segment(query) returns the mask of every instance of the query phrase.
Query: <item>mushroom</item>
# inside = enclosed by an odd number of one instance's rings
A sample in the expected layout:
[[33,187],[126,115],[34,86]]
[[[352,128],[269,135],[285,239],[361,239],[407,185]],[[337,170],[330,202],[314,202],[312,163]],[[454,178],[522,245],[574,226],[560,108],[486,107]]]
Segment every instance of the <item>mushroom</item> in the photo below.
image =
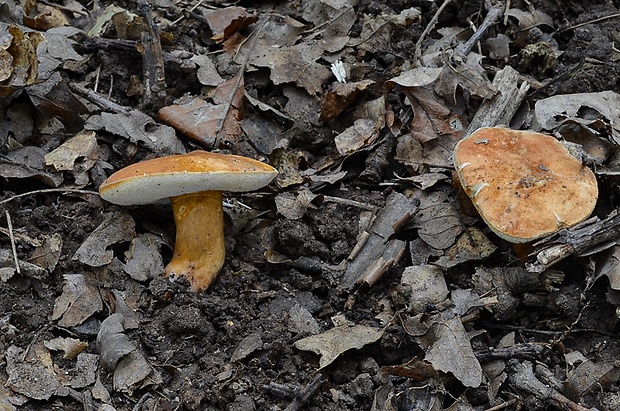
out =
[[188,280],[193,291],[207,289],[223,267],[225,255],[222,190],[242,192],[255,190],[269,184],[277,174],[277,170],[267,164],[245,157],[198,151],[194,151],[187,154],[176,155],[148,160],[134,164],[120,170],[109,177],[100,187],[99,191],[102,198],[110,202],[121,205],[147,204],[170,198],[176,226],[176,243],[172,259],[166,268],[166,273],[172,280],[182,276]]
[[567,150],[556,138],[531,131],[518,131],[505,128],[481,128],[457,144],[454,151],[454,164],[462,187],[471,199],[483,220],[499,237],[514,243],[524,243],[556,232],[563,228],[572,226],[586,219],[593,212],[598,196],[597,182],[594,173],[574,157]]

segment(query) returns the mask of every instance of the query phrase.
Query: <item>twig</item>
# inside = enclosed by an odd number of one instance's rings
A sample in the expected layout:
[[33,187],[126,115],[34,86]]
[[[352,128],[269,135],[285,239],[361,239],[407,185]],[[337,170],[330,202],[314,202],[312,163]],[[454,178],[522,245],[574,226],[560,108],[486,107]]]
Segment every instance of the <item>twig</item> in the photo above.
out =
[[556,32],[558,34],[571,30],[573,30],[586,25],[597,23],[610,19],[618,17],[620,17],[620,13],[616,13],[606,16],[605,16],[578,24],[573,26],[567,27]]
[[21,274],[21,271],[17,254],[15,240],[13,233],[13,230],[12,221],[8,210],[5,210],[5,214],[7,222],[7,226],[8,228],[10,241],[16,270],[17,274]]
[[361,209],[371,211],[377,211],[378,207],[369,204],[356,201],[344,198],[331,196],[327,195],[322,195],[323,200],[326,202],[331,202],[355,207]]
[[439,17],[445,8],[452,0],[444,0],[444,1],[430,21],[427,25],[420,37],[416,43],[414,53],[414,59],[413,57],[414,62],[419,62],[421,55],[421,46],[426,37],[434,28],[438,21]]
[[463,57],[467,55],[471,51],[474,46],[486,32],[490,28],[494,25],[501,16],[503,12],[501,7],[497,6],[492,6],[494,7],[490,7],[484,20],[480,26],[468,40],[468,41],[460,45],[455,48],[453,56],[459,57]]
[[[19,233],[13,233],[15,239],[28,244],[34,247],[39,247],[42,245],[41,242],[36,239],[27,236]],[[0,227],[0,233],[7,235],[10,238],[11,234],[10,230]]]
[[146,23],[147,30],[143,32],[141,38],[143,62],[144,92],[142,102],[143,108],[152,108],[158,111],[164,104],[166,84],[165,79],[163,50],[161,44],[158,28],[154,21],[151,12],[151,7],[147,0],[138,0],[138,8]]
[[[199,0],[197,3],[188,10],[190,13],[192,12],[202,4],[204,0]],[[185,17],[186,16],[182,15],[171,23],[171,26],[174,26],[184,19]]]
[[506,408],[514,404],[518,400],[515,398],[512,399],[507,401],[503,403],[493,407],[487,409],[486,411],[498,411]]
[[108,111],[116,113],[129,113],[131,109],[113,102],[111,100],[107,99],[96,92],[88,89],[78,84],[69,81],[68,85],[71,90],[77,94],[85,98],[102,109]]
[[43,193],[52,193],[54,192],[67,193],[90,194],[99,196],[98,192],[86,190],[66,188],[53,188],[51,189],[43,189],[19,194],[0,201],[0,206],[1,206],[14,200],[32,195]]
[[292,402],[286,407],[285,411],[297,411],[301,409],[323,382],[323,377],[320,373],[317,377],[305,387],[299,391]]

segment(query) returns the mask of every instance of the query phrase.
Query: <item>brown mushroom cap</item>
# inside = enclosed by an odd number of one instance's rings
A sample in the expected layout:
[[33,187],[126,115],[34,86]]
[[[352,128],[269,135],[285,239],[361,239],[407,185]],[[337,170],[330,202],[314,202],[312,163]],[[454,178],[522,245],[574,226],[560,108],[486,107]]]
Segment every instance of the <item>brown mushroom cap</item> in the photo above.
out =
[[100,194],[102,198],[113,203],[121,205],[150,204],[166,198],[197,192],[209,191],[213,190],[242,192],[255,190],[268,184],[277,175],[277,171],[272,167],[256,160],[245,157],[200,151],[194,151],[187,154],[175,155],[143,161],[129,166],[116,172],[100,186]]
[[512,242],[527,242],[553,233],[562,228],[572,226],[586,219],[594,209],[598,195],[597,182],[593,172],[569,154],[568,150],[553,137],[530,131],[518,131],[505,128],[481,128],[457,144],[454,151],[454,164],[463,189],[469,196],[483,219],[498,236]]

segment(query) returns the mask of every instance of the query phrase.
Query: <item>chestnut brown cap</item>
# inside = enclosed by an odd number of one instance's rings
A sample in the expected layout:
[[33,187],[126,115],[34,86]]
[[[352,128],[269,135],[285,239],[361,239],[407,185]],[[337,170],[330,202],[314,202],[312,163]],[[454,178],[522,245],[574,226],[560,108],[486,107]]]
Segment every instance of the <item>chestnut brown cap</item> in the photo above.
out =
[[127,205],[148,204],[167,198],[191,193],[215,190],[241,192],[256,190],[268,184],[277,175],[277,171],[272,167],[256,160],[240,156],[230,155],[200,151],[195,151],[185,154],[175,155],[143,161],[129,166],[116,172],[100,186],[100,194],[103,199],[119,205]]
[[454,164],[462,187],[469,196],[483,219],[496,234],[507,241],[518,243],[530,241],[556,232],[562,228],[574,225],[584,220],[593,212],[598,196],[597,181],[592,171],[583,165],[554,137],[530,131],[518,131],[505,128],[481,128],[457,144],[454,151]]

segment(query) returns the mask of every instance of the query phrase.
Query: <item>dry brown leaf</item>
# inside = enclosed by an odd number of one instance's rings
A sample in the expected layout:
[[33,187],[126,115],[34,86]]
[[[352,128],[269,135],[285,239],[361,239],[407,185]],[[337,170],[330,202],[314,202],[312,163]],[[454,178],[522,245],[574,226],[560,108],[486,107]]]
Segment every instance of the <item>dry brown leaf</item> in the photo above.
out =
[[455,243],[457,235],[461,233],[463,229],[460,218],[457,211],[448,198],[447,194],[442,191],[427,192],[419,190],[416,195],[420,200],[419,211],[412,217],[412,224],[418,228],[418,235],[430,246],[436,249],[447,249]]
[[294,344],[295,348],[305,351],[313,351],[321,356],[319,363],[321,369],[330,364],[339,356],[343,353],[351,349],[359,349],[378,340],[383,334],[383,330],[361,325],[347,326],[337,326],[321,334],[310,336],[297,341]]
[[27,87],[26,90],[31,101],[36,108],[47,115],[54,116],[60,120],[68,132],[75,133],[83,130],[84,122],[80,115],[88,113],[88,109],[77,99],[69,89],[65,81],[62,77],[59,72],[56,72],[47,79]]
[[9,179],[17,179],[32,178],[38,180],[51,187],[58,187],[63,181],[63,177],[61,173],[46,170],[44,157],[46,153],[43,149],[33,146],[26,146],[10,151],[0,158],[0,176]]
[[73,327],[82,323],[91,316],[103,309],[103,303],[96,287],[87,277],[82,274],[64,274],[65,283],[63,288],[63,292],[56,300],[51,318],[54,321],[58,320],[59,327]]
[[218,43],[220,43],[233,34],[245,28],[258,20],[257,15],[248,13],[245,8],[236,6],[232,6],[214,10],[205,16],[208,24],[213,34],[212,39]]
[[354,124],[335,137],[335,144],[338,151],[343,156],[351,154],[371,145],[376,142],[379,136],[379,130],[376,126],[375,120],[369,119],[356,119]]
[[563,125],[569,126],[577,124],[583,127],[587,127],[604,136],[608,135],[615,144],[620,144],[620,95],[612,91],[605,91],[594,93],[565,94],[546,98],[536,102],[534,113],[534,128],[546,130],[554,130]]
[[94,115],[90,117],[85,125],[85,129],[94,131],[103,130],[127,139],[132,143],[143,145],[150,150],[157,153],[166,154],[180,154],[186,151],[182,143],[177,137],[174,129],[165,125],[156,123],[151,117],[137,110],[133,110],[126,113],[113,113],[103,112],[99,115]]
[[401,284],[411,287],[411,293],[409,299],[409,308],[413,314],[424,313],[429,305],[437,304],[443,301],[447,298],[449,293],[442,269],[440,267],[432,265],[422,265],[418,266],[410,266],[404,269],[401,279]]
[[426,323],[430,325],[429,331],[423,335],[415,338],[422,347],[426,353],[425,360],[431,363],[436,370],[451,373],[464,385],[468,387],[479,387],[482,381],[482,368],[474,353],[468,336],[459,316],[454,316],[449,319],[443,319],[440,313],[429,318]]
[[323,86],[332,76],[331,70],[315,61],[321,57],[324,49],[321,43],[314,42],[312,43],[302,43],[298,45],[272,50],[265,50],[264,53],[253,60],[252,64],[259,67],[267,67],[271,69],[271,74],[270,78],[275,85],[286,83],[293,83],[303,88],[310,94],[314,96],[318,95],[322,92]]
[[104,215],[104,220],[90,235],[82,244],[75,253],[72,259],[93,267],[99,267],[108,264],[113,260],[114,252],[108,248],[112,245],[121,242],[129,241],[135,237],[135,224],[133,218],[125,212],[112,212]]
[[44,156],[46,165],[51,166],[57,171],[73,171],[77,158],[83,158],[87,159],[93,157],[98,146],[94,132],[82,132],[69,139],[56,149]]
[[148,363],[136,345],[129,340],[124,331],[124,317],[119,314],[112,314],[102,322],[101,326],[97,335],[96,344],[97,350],[101,356],[101,360],[104,367],[108,370],[114,372],[113,382],[115,390],[126,392],[130,394],[137,388],[148,385],[159,384],[161,381],[161,377],[157,371]]
[[414,117],[410,124],[411,134],[423,145],[422,159],[421,163],[431,166],[452,167],[452,154],[456,144],[464,134],[466,126],[464,117],[454,113],[439,101],[433,93],[422,88],[403,89],[414,111]]
[[478,227],[468,227],[466,231],[461,234],[454,245],[447,250],[444,256],[438,259],[435,264],[445,268],[450,268],[465,262],[475,260],[482,260],[490,256],[497,248]]
[[242,133],[240,122],[245,115],[245,103],[243,78],[235,77],[218,85],[212,103],[197,97],[186,97],[179,100],[176,104],[162,108],[159,112],[159,117],[165,122],[202,145],[206,148],[213,148],[218,142],[230,145],[235,149],[238,145],[238,140]]
[[363,81],[352,83],[335,83],[332,87],[331,91],[326,94],[321,111],[321,115],[320,119],[323,121],[328,121],[335,118],[350,106],[361,93],[361,92],[374,83],[374,81],[368,80],[363,80]]
[[23,18],[23,23],[28,27],[37,30],[44,31],[49,29],[63,26],[69,24],[68,20],[61,10],[50,5],[37,4],[36,10],[28,11],[24,10],[26,14]]
[[55,233],[45,239],[43,245],[34,249],[28,260],[36,265],[41,267],[49,272],[53,272],[60,258],[62,250],[62,235]]
[[77,356],[87,348],[88,348],[88,344],[78,339],[67,337],[58,337],[44,342],[45,347],[51,350],[58,351],[63,351],[64,353],[63,358],[74,360]]
[[162,276],[165,272],[162,257],[160,251],[160,247],[162,240],[157,235],[150,233],[145,233],[138,236],[132,240],[129,248],[125,254],[125,263],[122,270],[136,281],[144,281]]
[[311,202],[318,196],[306,188],[302,188],[297,194],[297,196],[290,192],[279,193],[275,198],[275,202],[278,213],[284,216],[285,218],[294,220],[302,218],[311,204]]
[[57,375],[49,363],[49,353],[46,354],[48,358],[44,358],[45,354],[40,352],[39,349],[35,350],[30,347],[27,352],[23,349],[13,345],[6,349],[4,356],[6,363],[6,371],[8,378],[6,385],[11,388],[14,392],[21,394],[29,398],[39,400],[47,400],[56,393],[61,386]]
[[480,60],[485,57],[475,53],[468,53],[466,61],[458,61],[453,65],[445,64],[435,84],[435,89],[439,95],[446,99],[450,104],[457,105],[457,91],[461,90],[467,99],[471,95],[486,99],[493,97],[497,91],[488,78],[485,71],[480,64]]

